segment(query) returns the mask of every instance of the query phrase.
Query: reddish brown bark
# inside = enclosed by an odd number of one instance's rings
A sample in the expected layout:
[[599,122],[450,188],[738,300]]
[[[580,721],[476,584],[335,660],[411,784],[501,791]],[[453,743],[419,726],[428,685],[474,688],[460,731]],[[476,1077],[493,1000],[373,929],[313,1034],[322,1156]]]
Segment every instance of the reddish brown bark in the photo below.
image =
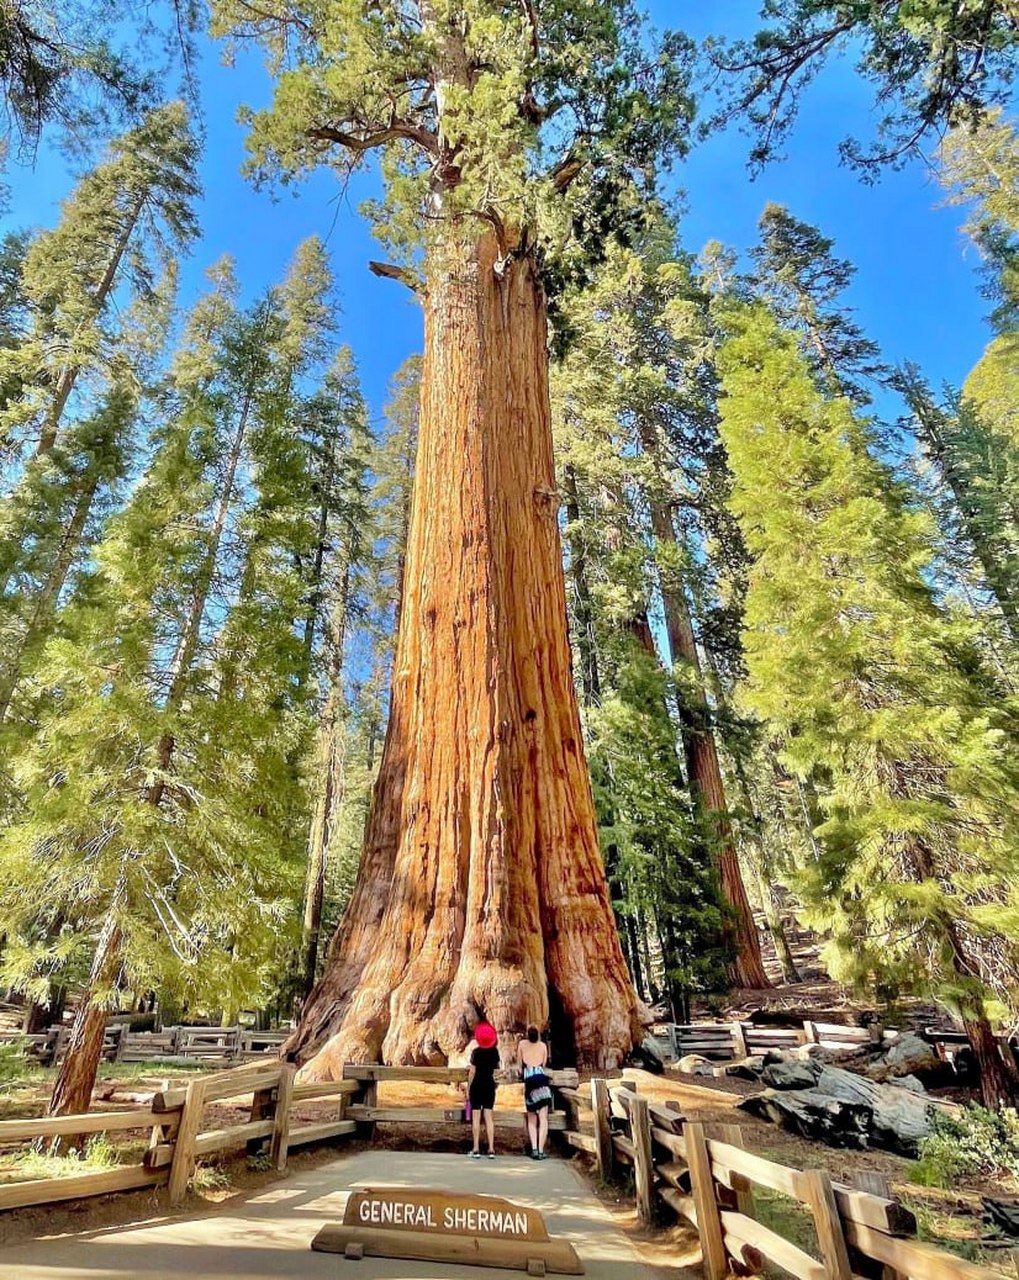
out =
[[571,1034],[579,1061],[604,1068],[621,1062],[640,1030],[606,888],[571,670],[551,442],[545,302],[529,255],[499,262],[494,237],[476,243],[449,243],[430,262],[418,464],[392,684],[392,710],[360,871],[350,906],[331,947],[327,968],[286,1051],[303,1059],[315,1054],[306,1071],[316,1078],[336,1076],[344,1061],[443,1062],[463,1047],[478,1012],[485,1011],[506,1044],[530,1022],[545,1023],[551,1005]]
[[[49,1109],[52,1115],[76,1114],[88,1111],[101,1057],[108,1011],[103,1003],[104,994],[116,981],[120,968],[121,931],[111,915],[100,936],[93,959],[88,983],[81,996],[66,1044],[66,1051],[53,1088]],[[75,1145],[74,1139],[68,1139],[66,1145]]]
[[1019,1098],[1019,1073],[1008,1049],[1003,1047],[996,1038],[986,1015],[963,1017],[963,1027],[979,1068],[980,1091],[982,1104],[989,1109],[1015,1107]]

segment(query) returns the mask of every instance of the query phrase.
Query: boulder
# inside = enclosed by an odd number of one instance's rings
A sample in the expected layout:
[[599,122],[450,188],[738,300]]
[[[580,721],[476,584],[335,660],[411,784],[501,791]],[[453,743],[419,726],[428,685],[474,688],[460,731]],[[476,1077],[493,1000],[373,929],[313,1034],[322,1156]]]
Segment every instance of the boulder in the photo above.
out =
[[807,1043],[788,1050],[785,1057],[800,1061],[815,1061],[823,1063],[833,1063],[839,1060],[843,1055],[843,1051],[835,1049],[816,1043]]
[[868,1146],[871,1109],[865,1105],[842,1101],[816,1089],[783,1091],[767,1090],[744,1100],[737,1106],[751,1114],[778,1124],[804,1137],[824,1142],[829,1146],[861,1148]]
[[665,1073],[665,1063],[658,1045],[652,1036],[646,1036],[630,1055],[629,1062],[653,1074],[660,1075]]
[[918,1142],[931,1132],[931,1121],[926,1099],[907,1090],[890,1085],[881,1085],[838,1067],[823,1066],[816,1084],[818,1090],[841,1100],[870,1107],[872,1112],[870,1134],[872,1144],[910,1156],[915,1156]]
[[714,1065],[710,1059],[698,1054],[687,1054],[674,1064],[674,1069],[682,1074],[711,1076],[714,1072]]
[[817,1139],[833,1146],[878,1147],[915,1157],[919,1141],[930,1133],[930,1116],[926,1098],[907,1087],[879,1084],[840,1068],[822,1064],[811,1087],[770,1089],[739,1104],[751,1113],[773,1121],[806,1137]]
[[765,1055],[756,1054],[748,1056],[743,1059],[728,1063],[722,1067],[716,1069],[724,1076],[758,1081],[765,1066]]
[[892,1077],[888,1079],[887,1084],[892,1087],[902,1088],[917,1094],[925,1094],[926,1090],[922,1082],[915,1075],[908,1075],[899,1077]]
[[908,1032],[899,1036],[890,1046],[884,1056],[889,1075],[903,1076],[934,1068],[939,1068],[941,1064],[932,1046],[914,1033]]
[[761,1074],[762,1081],[771,1088],[778,1090],[796,1090],[813,1088],[823,1064],[816,1064],[794,1060],[784,1060],[769,1063]]

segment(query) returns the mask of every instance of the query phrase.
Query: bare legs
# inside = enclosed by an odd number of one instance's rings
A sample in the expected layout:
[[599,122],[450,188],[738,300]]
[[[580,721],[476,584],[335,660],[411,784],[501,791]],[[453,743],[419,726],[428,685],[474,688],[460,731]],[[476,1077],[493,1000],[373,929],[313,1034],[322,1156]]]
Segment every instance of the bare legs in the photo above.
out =
[[484,1116],[489,1152],[494,1155],[494,1114],[491,1109],[472,1109],[472,1121],[473,1143],[472,1153],[480,1154],[480,1139],[482,1115]]
[[526,1121],[528,1136],[533,1156],[543,1156],[548,1133],[548,1119],[549,1113],[547,1107],[542,1107],[538,1113],[526,1112]]

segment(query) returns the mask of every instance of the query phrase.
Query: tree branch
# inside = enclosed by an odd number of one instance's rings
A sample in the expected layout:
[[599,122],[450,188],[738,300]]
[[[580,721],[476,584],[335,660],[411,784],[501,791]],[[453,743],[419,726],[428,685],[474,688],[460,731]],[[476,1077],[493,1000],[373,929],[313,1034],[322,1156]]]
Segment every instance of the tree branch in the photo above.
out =
[[365,126],[362,134],[331,126],[321,126],[307,130],[307,136],[312,139],[334,143],[359,155],[400,139],[412,141],[428,154],[434,156],[439,155],[439,143],[436,135],[423,127],[407,121],[397,121],[386,127]]
[[411,271],[394,264],[376,261],[369,261],[369,269],[376,277],[396,280],[403,284],[417,294],[421,294],[421,287]]

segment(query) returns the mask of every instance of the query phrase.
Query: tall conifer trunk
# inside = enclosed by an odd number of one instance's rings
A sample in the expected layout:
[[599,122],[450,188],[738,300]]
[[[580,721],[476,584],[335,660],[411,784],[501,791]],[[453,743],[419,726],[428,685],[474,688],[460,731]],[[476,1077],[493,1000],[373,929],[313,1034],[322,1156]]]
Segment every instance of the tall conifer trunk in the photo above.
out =
[[499,259],[494,235],[471,243],[453,228],[430,262],[421,422],[413,508],[392,684],[391,716],[359,873],[350,906],[331,947],[325,972],[286,1051],[310,1062],[306,1072],[315,1079],[337,1076],[346,1060],[443,1063],[466,1042],[474,1019],[484,1011],[506,1041],[528,1024],[562,1013],[579,1061],[600,1067],[618,1065],[639,1034],[635,1002],[614,923],[600,854],[570,662],[551,440],[545,299],[530,254]]
[[[738,987],[762,989],[772,986],[765,971],[758,933],[742,876],[727,806],[725,790],[694,631],[683,587],[670,572],[662,572],[660,586],[671,658],[686,665],[689,678],[686,689],[678,691],[677,698],[681,733],[692,799],[716,847],[716,859],[723,895],[732,915],[729,930],[733,958],[729,967],[730,979]],[[654,535],[674,556],[677,542],[670,507],[653,496],[649,502]],[[658,445],[649,424],[644,431],[644,445],[657,451]]]
[[97,944],[87,985],[82,994],[68,1035],[65,1054],[54,1085],[49,1110],[52,1115],[76,1114],[88,1111],[101,1057],[108,1012],[96,996],[116,981],[121,965],[121,933],[112,909]]

